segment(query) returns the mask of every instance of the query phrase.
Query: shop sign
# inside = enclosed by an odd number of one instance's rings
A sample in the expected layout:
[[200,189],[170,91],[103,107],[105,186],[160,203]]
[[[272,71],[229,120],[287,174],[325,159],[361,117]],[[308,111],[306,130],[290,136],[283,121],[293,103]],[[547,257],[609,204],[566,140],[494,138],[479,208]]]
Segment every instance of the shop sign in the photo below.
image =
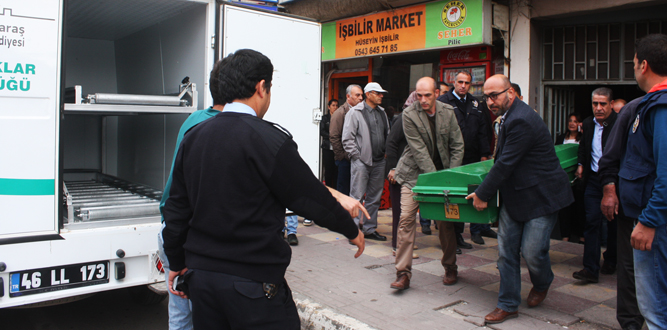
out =
[[322,61],[396,53],[400,53],[426,49],[437,49],[490,43],[491,34],[490,15],[490,10],[485,10],[485,6],[491,3],[487,0],[456,0],[452,1],[439,1],[373,14],[326,23],[322,27]]

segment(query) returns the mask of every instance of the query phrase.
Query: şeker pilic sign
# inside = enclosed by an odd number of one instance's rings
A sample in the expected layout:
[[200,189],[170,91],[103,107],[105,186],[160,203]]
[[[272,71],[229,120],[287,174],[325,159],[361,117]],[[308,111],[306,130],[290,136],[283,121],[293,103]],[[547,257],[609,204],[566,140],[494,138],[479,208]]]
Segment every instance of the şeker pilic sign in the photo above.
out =
[[439,1],[326,23],[322,24],[322,61],[328,61],[349,58],[408,52],[429,49],[438,49],[491,43],[491,0],[456,0],[454,1]]

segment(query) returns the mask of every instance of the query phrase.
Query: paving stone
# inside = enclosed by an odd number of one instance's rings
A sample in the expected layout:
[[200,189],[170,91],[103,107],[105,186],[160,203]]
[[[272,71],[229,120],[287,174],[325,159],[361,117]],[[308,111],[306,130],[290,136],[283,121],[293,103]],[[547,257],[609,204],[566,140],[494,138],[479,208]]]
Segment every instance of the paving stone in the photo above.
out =
[[557,311],[549,308],[545,305],[540,305],[536,307],[529,308],[524,300],[519,310],[521,314],[524,314],[539,320],[554,324],[557,324],[563,326],[568,326],[577,322],[580,320],[578,317],[568,314]]
[[369,256],[376,257],[376,258],[384,256],[391,256],[392,254],[392,249],[389,247],[382,245],[372,245],[374,246],[369,246],[365,248],[364,253],[365,254]]
[[[479,287],[483,286],[500,281],[500,276],[487,273],[474,269],[467,269],[463,270],[459,270],[459,280],[472,285]],[[444,275],[444,269],[443,272]]]
[[561,241],[557,241],[551,240],[550,250],[568,253],[576,255],[583,255],[584,245],[576,243]]
[[[485,254],[481,252],[488,251],[492,251],[498,252],[491,249],[483,249],[485,250],[476,251],[466,254],[458,255],[456,260],[457,265],[464,266],[468,268],[473,268],[489,264],[496,265],[496,259],[491,259],[483,257],[477,256],[480,254]],[[489,254],[491,255],[495,254],[493,252]]]
[[557,251],[550,251],[549,254],[552,265],[554,263],[561,263],[567,260],[578,257],[574,254]]
[[606,288],[593,284],[580,285],[578,281],[577,283],[573,284],[569,284],[562,287],[556,289],[557,291],[565,293],[582,298],[598,302],[602,302],[616,296],[615,290],[610,289]]
[[[573,278],[567,278],[559,276],[554,276],[554,279],[550,287],[550,290],[569,284],[576,282],[577,282],[577,280]],[[525,273],[521,275],[522,282],[530,283],[532,284],[529,273]]]
[[508,330],[537,330],[535,329],[543,330],[558,329],[562,329],[562,326],[555,324],[536,319],[526,315],[519,313],[519,317],[517,318],[507,320],[502,323],[496,324],[487,324],[486,326],[491,329]]
[[553,271],[555,275],[560,276],[566,278],[572,278],[572,274],[577,271],[581,270],[584,267],[580,266],[570,265],[566,263],[562,263],[560,264],[552,264],[552,271]]
[[616,313],[615,309],[601,305],[597,305],[589,309],[576,314],[576,316],[580,317],[591,323],[595,323],[603,325],[613,329],[621,329],[616,319]]
[[560,312],[573,315],[599,304],[593,301],[550,289],[544,301],[540,305]]
[[467,255],[470,255],[478,257],[485,259],[486,263],[492,262],[494,263],[498,260],[499,252],[499,251],[495,249],[486,248],[484,249],[478,249],[468,253]]

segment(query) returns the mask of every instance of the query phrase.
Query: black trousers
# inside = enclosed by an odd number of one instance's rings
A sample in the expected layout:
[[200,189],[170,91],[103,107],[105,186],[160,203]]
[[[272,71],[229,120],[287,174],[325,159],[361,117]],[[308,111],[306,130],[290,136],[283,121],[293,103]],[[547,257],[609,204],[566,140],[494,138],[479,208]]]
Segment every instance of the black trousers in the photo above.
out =
[[296,330],[300,329],[300,321],[292,295],[287,283],[283,280],[276,295],[271,299],[266,298],[262,283],[232,275],[195,269],[188,282],[193,310],[193,324],[195,329],[200,330],[213,329],[217,330],[224,329],[257,329]]
[[326,186],[335,189],[337,188],[338,174],[338,169],[335,163],[334,154],[332,150],[326,149],[322,149],[322,160],[324,167],[324,178]]
[[644,324],[644,319],[639,310],[636,295],[634,271],[633,250],[631,243],[631,234],[634,228],[634,219],[625,216],[619,205],[619,214],[614,217],[617,219],[617,314],[617,320],[623,329],[633,324],[640,327]]

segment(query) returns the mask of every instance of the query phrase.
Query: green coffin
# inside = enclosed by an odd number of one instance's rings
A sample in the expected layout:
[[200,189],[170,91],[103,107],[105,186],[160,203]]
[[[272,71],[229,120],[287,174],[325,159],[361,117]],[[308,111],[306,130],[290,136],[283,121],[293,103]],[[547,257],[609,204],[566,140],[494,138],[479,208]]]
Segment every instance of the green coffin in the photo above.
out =
[[[412,190],[416,195],[415,199],[419,204],[421,216],[427,219],[443,221],[478,223],[491,223],[497,221],[499,209],[497,195],[490,200],[486,209],[482,211],[475,210],[471,202],[464,198],[481,184],[493,165],[493,159],[441,171],[423,174],[419,176],[416,185]],[[556,153],[564,170],[568,173],[570,180],[574,179],[574,173],[577,167],[577,155],[578,145],[573,144],[555,146]]]

